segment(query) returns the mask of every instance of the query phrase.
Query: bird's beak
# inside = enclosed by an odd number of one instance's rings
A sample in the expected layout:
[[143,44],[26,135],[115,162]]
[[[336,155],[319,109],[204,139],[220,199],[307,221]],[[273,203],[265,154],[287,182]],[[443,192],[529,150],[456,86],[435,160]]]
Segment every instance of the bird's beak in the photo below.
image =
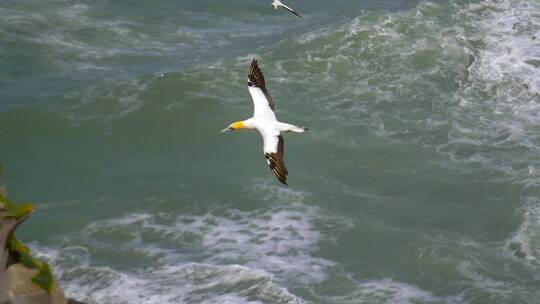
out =
[[226,128],[220,131],[220,133],[224,133],[225,132],[230,131],[233,129],[229,127]]

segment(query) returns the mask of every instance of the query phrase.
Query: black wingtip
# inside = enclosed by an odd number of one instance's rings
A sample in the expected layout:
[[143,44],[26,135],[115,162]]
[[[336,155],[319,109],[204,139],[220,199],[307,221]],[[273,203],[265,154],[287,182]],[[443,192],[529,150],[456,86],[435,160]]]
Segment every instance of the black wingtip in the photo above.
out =
[[255,58],[253,58],[251,62],[250,74],[252,74],[253,73],[255,69],[259,68],[258,65],[258,60]]
[[289,11],[293,14],[302,19],[303,19],[303,16],[302,16],[295,11],[293,10],[287,10]]

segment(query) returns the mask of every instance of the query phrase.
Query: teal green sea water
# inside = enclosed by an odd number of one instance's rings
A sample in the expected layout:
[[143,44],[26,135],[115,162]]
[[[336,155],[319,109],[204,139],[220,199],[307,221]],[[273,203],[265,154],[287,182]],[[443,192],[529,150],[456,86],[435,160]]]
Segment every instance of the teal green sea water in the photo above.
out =
[[[0,160],[4,166],[3,182],[13,200],[34,202],[39,211],[20,229],[18,236],[53,267],[67,295],[93,304],[253,303],[539,303],[540,293],[540,4],[538,0],[455,0],[441,1],[389,0],[286,1],[306,18],[271,9],[269,0],[254,1],[166,0],[161,1],[5,0],[0,2]],[[310,127],[306,134],[286,134],[286,161],[290,172],[289,187],[281,187],[268,169],[261,150],[261,139],[255,132],[219,134],[230,122],[250,117],[253,107],[245,84],[251,58],[258,58],[280,120]]]

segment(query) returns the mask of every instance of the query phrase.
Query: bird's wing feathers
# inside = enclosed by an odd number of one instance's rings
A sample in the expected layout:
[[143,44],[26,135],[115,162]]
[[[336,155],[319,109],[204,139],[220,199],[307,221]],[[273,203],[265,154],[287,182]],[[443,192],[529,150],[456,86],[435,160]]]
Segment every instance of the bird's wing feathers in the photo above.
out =
[[286,5],[282,3],[280,3],[280,6],[284,8],[284,9],[297,16],[301,18],[303,18],[303,17],[291,8]]
[[267,90],[265,86],[265,81],[264,76],[262,72],[258,66],[257,60],[253,59],[248,77],[248,89],[253,100],[254,106],[254,117],[263,117],[268,119],[275,120],[274,107],[273,99]]
[[269,166],[273,173],[280,182],[287,185],[287,181],[288,171],[285,165],[284,160],[284,138],[280,135],[278,136],[268,137],[264,137],[265,144],[264,142],[265,147],[269,146],[274,143],[274,153],[269,153],[265,152],[265,157]]
[[264,76],[262,72],[258,66],[258,61],[254,58],[251,63],[250,71],[248,76],[248,80],[252,82],[254,86],[258,87],[262,89],[265,89],[265,80]]
[[[253,100],[254,106],[254,118],[262,118],[267,121],[276,121],[274,110],[274,104],[272,98],[266,88],[264,75],[258,66],[257,60],[253,59],[248,77],[248,89]],[[263,138],[263,149],[266,160],[273,173],[280,182],[287,185],[287,179],[288,171],[284,162],[284,141],[278,130],[274,133],[266,128],[258,129]]]

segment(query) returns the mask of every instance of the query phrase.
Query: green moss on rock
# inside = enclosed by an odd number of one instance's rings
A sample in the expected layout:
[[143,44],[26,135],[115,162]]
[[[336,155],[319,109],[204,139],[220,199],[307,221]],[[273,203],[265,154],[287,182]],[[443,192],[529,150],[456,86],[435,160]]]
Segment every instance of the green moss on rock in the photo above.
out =
[[[3,209],[7,212],[7,217],[18,218],[27,216],[34,211],[34,207],[30,204],[17,204],[9,200],[6,195],[2,188],[0,191],[0,202],[3,205]],[[0,163],[0,179],[2,175],[2,166]]]
[[[50,294],[55,287],[55,280],[50,267],[47,263],[34,258],[31,254],[29,247],[18,241],[13,233],[11,233],[7,245],[9,252],[15,263],[20,263],[28,269],[37,270],[36,275],[31,280],[32,282],[40,287]],[[0,211],[4,212],[4,217],[18,219],[25,218],[35,211],[34,207],[30,204],[18,204],[8,199],[3,188],[0,188]],[[2,173],[2,166],[0,163],[0,178]]]
[[15,255],[20,263],[25,267],[29,269],[37,269],[37,274],[32,278],[32,282],[36,284],[49,293],[51,293],[54,288],[55,284],[55,280],[50,267],[47,263],[43,262],[32,257],[30,249],[25,245],[20,242],[12,235],[10,242],[10,253]]
[[12,235],[10,241],[10,245],[9,250],[11,254],[15,256],[17,261],[19,262],[24,266],[29,269],[38,269],[40,265],[40,262],[33,258],[31,255],[30,249],[25,245],[21,243]]
[[50,267],[47,263],[42,262],[37,274],[32,278],[32,282],[36,284],[42,288],[50,294],[53,290],[55,286],[55,280]]
[[21,218],[27,216],[31,213],[35,211],[34,207],[30,204],[17,204],[13,202],[8,199],[7,198],[3,192],[0,192],[0,203],[2,203],[4,208],[7,213],[7,217],[17,218]]

